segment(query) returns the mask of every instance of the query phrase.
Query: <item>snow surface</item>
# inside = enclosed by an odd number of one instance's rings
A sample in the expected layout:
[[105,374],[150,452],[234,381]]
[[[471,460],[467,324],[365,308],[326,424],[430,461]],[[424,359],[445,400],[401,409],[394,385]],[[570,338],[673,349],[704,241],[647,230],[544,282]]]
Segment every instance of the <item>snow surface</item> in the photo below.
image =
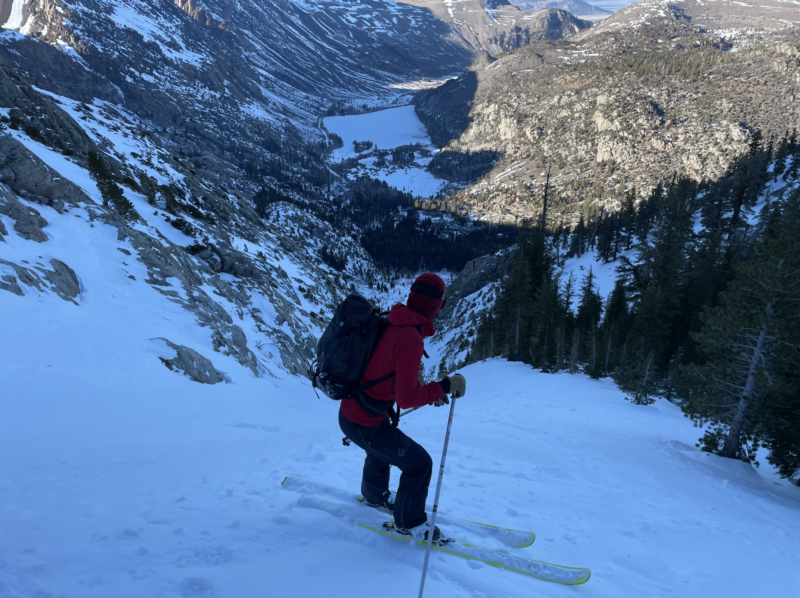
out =
[[595,287],[604,300],[609,296],[614,287],[617,276],[616,268],[621,265],[619,257],[627,257],[634,262],[637,252],[637,247],[627,251],[620,251],[617,260],[605,263],[599,258],[594,250],[590,250],[581,255],[566,260],[562,269],[562,284],[566,283],[571,272],[575,278],[573,305],[573,309],[577,310],[580,287],[590,268],[595,276]]
[[392,149],[403,145],[419,143],[427,147],[431,145],[426,129],[415,113],[414,106],[409,105],[363,114],[328,117],[322,120],[327,130],[342,137],[345,146],[334,151],[331,156],[334,161],[339,161],[357,156],[353,145],[353,141],[372,141],[379,149]]
[[[431,142],[425,127],[416,114],[414,106],[409,105],[362,114],[328,117],[322,120],[325,129],[340,136],[344,145],[331,153],[330,160],[336,162],[357,157],[354,147],[354,142],[372,141],[374,145],[369,151],[376,149],[391,150],[404,145],[420,144],[431,152],[437,151]],[[381,169],[374,167],[375,157],[366,157],[358,162],[365,172],[374,178],[386,181],[390,185],[418,196],[429,197],[447,185],[447,181],[435,177],[423,168],[416,167],[396,168],[391,166],[391,157],[387,158],[387,167]],[[417,156],[416,162],[423,167],[431,160]]]
[[[0,474],[0,595],[11,597],[56,595],[88,597],[197,596],[351,596],[379,587],[384,597],[415,595],[424,551],[348,525],[328,514],[298,507],[298,495],[279,488],[284,475],[294,475],[357,491],[364,455],[358,448],[342,446],[334,402],[316,397],[306,381],[286,375],[256,379],[230,358],[212,351],[207,333],[193,324],[190,314],[155,291],[137,288],[127,275],[145,276],[144,267],[117,251],[95,255],[97,270],[79,268],[83,290],[77,307],[50,294],[22,298],[4,293],[0,377],[4,382],[0,431]],[[648,596],[785,596],[798,553],[800,490],[764,478],[747,465],[701,453],[692,446],[699,434],[674,406],[663,401],[645,408],[626,402],[611,381],[536,373],[524,365],[494,360],[464,368],[470,393],[458,402],[440,505],[444,513],[538,533],[534,546],[513,552],[539,560],[592,568],[593,578],[579,591],[595,597]],[[573,596],[575,591],[434,552],[426,588],[429,596]],[[195,347],[231,376],[231,384],[200,385],[160,364],[164,344],[150,340],[161,336]],[[438,464],[447,412],[427,407],[403,419],[402,429],[425,446]],[[71,264],[89,258],[96,230],[70,241],[75,248]],[[54,224],[49,243],[35,248],[45,252],[68,231]],[[13,253],[33,244],[11,236]],[[109,228],[107,246],[117,244]],[[59,218],[43,208],[52,223]],[[81,217],[74,226],[89,226]]]
[[23,7],[25,3],[25,0],[12,0],[9,17],[5,24],[3,24],[3,28],[15,30],[21,28],[23,24]]

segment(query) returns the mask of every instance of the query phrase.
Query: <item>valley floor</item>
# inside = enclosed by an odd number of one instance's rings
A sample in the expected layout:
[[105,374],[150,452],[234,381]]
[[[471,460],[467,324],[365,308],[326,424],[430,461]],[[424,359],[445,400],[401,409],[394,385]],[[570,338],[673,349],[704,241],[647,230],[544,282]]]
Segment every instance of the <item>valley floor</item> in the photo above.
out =
[[[326,130],[341,137],[344,145],[332,152],[330,159],[333,163],[354,158],[376,149],[391,151],[402,146],[419,144],[430,156],[426,157],[417,151],[412,165],[394,166],[389,155],[385,168],[376,166],[376,157],[366,157],[358,161],[358,166],[347,174],[348,178],[366,175],[386,182],[397,189],[423,197],[433,196],[449,183],[445,180],[437,178],[425,169],[431,159],[430,154],[438,151],[432,144],[425,127],[416,115],[414,106],[408,105],[362,114],[328,117],[323,120]],[[354,142],[366,142],[372,142],[373,146],[361,154],[355,151]]]
[[[296,378],[258,379],[240,374],[229,384],[203,386],[165,368],[144,349],[146,329],[124,331],[125,316],[112,326],[86,319],[54,331],[52,313],[73,307],[55,297],[36,321],[5,323],[0,368],[2,384],[0,432],[0,597],[11,598],[38,596],[120,598],[203,596],[242,598],[272,596],[416,596],[424,550],[356,528],[328,514],[298,507],[298,494],[280,488],[284,476],[292,475],[358,491],[363,452],[342,446],[334,402],[316,397],[307,383]],[[425,595],[455,597],[593,596],[737,597],[797,595],[792,574],[800,554],[800,490],[741,463],[701,453],[692,446],[699,434],[674,406],[664,401],[643,408],[626,401],[612,383],[567,374],[543,375],[523,365],[494,359],[465,368],[470,393],[457,403],[440,509],[447,514],[537,532],[533,547],[512,551],[528,558],[592,569],[592,579],[579,589],[550,584],[434,552]],[[423,444],[438,465],[448,410],[427,408],[403,418],[402,429]]]

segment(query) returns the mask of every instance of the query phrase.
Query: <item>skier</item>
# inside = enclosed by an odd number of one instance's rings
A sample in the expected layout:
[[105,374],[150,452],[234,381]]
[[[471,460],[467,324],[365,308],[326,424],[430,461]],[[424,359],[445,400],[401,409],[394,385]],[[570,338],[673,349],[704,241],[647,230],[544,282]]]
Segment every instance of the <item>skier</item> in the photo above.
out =
[[[438,274],[426,273],[417,277],[411,288],[406,305],[398,303],[391,309],[388,318],[391,325],[384,330],[364,373],[361,384],[387,376],[394,372],[395,376],[340,402],[339,424],[346,437],[366,452],[362,479],[361,492],[367,505],[393,511],[395,531],[418,540],[428,540],[430,529],[425,507],[432,470],[432,459],[425,449],[398,429],[396,415],[393,422],[388,415],[394,402],[404,409],[432,404],[438,407],[449,403],[447,393],[458,399],[465,394],[466,380],[461,374],[450,375],[437,382],[421,385],[417,377],[424,352],[423,338],[432,336],[435,332],[432,321],[438,315],[446,300],[446,286]],[[392,464],[402,471],[397,493],[389,492],[390,470]],[[433,542],[438,542],[442,536],[437,526],[433,531]]]

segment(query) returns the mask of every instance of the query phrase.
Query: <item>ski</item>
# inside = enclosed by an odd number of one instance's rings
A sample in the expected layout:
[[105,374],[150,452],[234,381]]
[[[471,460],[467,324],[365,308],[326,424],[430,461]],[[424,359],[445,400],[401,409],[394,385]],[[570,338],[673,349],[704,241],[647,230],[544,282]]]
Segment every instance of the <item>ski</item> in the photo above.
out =
[[[521,557],[497,550],[467,543],[446,536],[442,543],[432,545],[432,550],[470,560],[540,580],[568,585],[575,585],[586,583],[592,574],[588,569],[562,566]],[[302,494],[298,500],[298,506],[323,511],[366,530],[400,540],[413,543],[423,548],[428,545],[425,541],[413,539],[406,535],[401,535],[394,531],[392,522],[376,522],[374,517],[364,517],[369,514],[367,510],[353,504],[333,502],[313,495]]]
[[[437,524],[442,528],[457,530],[468,537],[477,537],[483,540],[490,539],[505,547],[516,548],[525,548],[531,546],[536,538],[534,532],[515,530],[458,518],[439,512],[437,516]],[[363,504],[363,497],[352,492],[327,485],[295,477],[286,477],[282,484],[283,488],[324,498],[334,499],[343,502],[352,502],[357,500]]]

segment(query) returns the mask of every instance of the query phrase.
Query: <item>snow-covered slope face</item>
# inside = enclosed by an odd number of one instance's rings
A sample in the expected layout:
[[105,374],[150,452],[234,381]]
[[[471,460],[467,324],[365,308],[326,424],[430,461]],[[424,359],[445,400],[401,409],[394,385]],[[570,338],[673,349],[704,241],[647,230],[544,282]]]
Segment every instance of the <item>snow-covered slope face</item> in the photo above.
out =
[[[324,0],[320,2],[197,0],[120,1],[86,0],[81,2],[54,0],[15,1],[4,25],[29,37],[5,34],[0,51],[19,71],[49,90],[86,102],[95,97],[119,104],[168,131],[187,155],[224,154],[234,145],[238,153],[255,160],[264,153],[263,140],[283,138],[283,143],[296,145],[322,137],[316,129],[317,116],[333,101],[396,95],[396,91],[386,86],[427,76],[437,77],[455,73],[469,63],[471,55],[445,25],[425,11],[386,0]],[[46,44],[29,43],[31,38]]]
[[[375,268],[357,242],[357,230],[343,237],[319,217],[329,217],[331,174],[321,161],[326,146],[317,118],[333,102],[369,98],[373,105],[398,96],[397,86],[420,77],[449,75],[469,62],[471,53],[456,41],[448,28],[425,11],[388,0],[299,2],[277,1],[104,1],[17,0],[0,5],[0,18],[6,29],[0,41],[0,109],[0,136],[3,228],[1,302],[24,316],[26,308],[50,294],[78,305],[81,314],[108,313],[114,308],[96,299],[85,305],[82,294],[96,292],[98,280],[118,275],[118,268],[146,268],[146,274],[125,273],[124,286],[134,285],[131,294],[163,293],[166,301],[181,306],[204,344],[156,334],[213,362],[192,378],[218,383],[216,353],[236,355],[245,375],[262,376],[277,369],[304,374],[327,314],[345,290],[345,278],[355,270],[368,275]],[[126,219],[111,205],[105,207],[87,169],[91,152],[98,152],[136,211]],[[334,272],[320,259],[323,246],[346,259],[343,273]],[[144,181],[178,195],[177,204],[161,191],[142,187]],[[59,227],[89,221],[88,229],[67,227],[57,244]],[[118,256],[127,266],[113,260],[94,263],[92,255]],[[85,238],[85,255],[65,241]],[[252,197],[262,191],[258,214]],[[123,245],[106,244],[115,237]],[[87,270],[100,277],[91,282]]]
[[[258,215],[247,197],[199,173],[192,164],[166,152],[156,136],[143,135],[138,117],[99,100],[92,105],[36,92],[4,67],[0,71],[0,101],[17,107],[0,111],[7,126],[0,123],[0,307],[4,323],[13,321],[24,331],[43,309],[52,315],[47,326],[54,338],[73,338],[74,354],[103,353],[102,342],[118,347],[123,359],[161,358],[197,382],[216,384],[241,378],[304,373],[332,308],[345,294],[344,281],[321,258],[323,246],[346,257],[344,275],[357,269],[372,272],[371,260],[351,237],[344,236],[306,210],[297,207],[315,196],[323,205],[321,190],[307,185],[304,196],[286,189]],[[88,175],[86,154],[102,150],[132,208],[125,218],[113,205],[105,206],[97,183]],[[13,349],[13,343],[3,343],[2,362]],[[162,338],[156,352],[149,350],[153,338]],[[237,366],[219,364],[231,357]],[[189,367],[195,360],[202,368]]]
[[[49,315],[3,335],[15,348],[3,361],[4,398],[25,396],[0,421],[0,450],[11,457],[0,464],[1,595],[11,597],[61,595],[85,598],[321,596],[347,598],[379,588],[381,597],[402,598],[417,593],[424,550],[356,527],[345,520],[300,505],[300,494],[280,488],[284,476],[299,476],[358,493],[364,454],[354,446],[344,448],[336,421],[337,403],[317,400],[308,385],[287,377],[262,381],[234,376],[234,383],[200,387],[162,366],[153,354],[130,359],[108,340],[120,332],[119,342],[145,343],[126,329],[101,329],[101,322],[65,320],[62,342],[42,344],[60,304],[44,301],[40,311]],[[579,591],[601,598],[636,596],[703,598],[710,596],[787,596],[787,574],[796,564],[798,489],[759,475],[750,466],[697,451],[693,446],[699,432],[666,400],[647,407],[633,405],[608,381],[533,372],[525,366],[496,360],[467,367],[468,395],[456,403],[439,513],[537,533],[533,546],[507,550],[517,556],[592,569],[592,578]],[[577,591],[434,552],[430,560],[425,595],[465,598],[483,595],[513,598],[571,596]],[[439,463],[448,410],[427,407],[402,419],[401,429],[422,444]],[[179,314],[168,310],[142,321],[142,334],[159,318],[173,337],[181,327]],[[70,340],[89,336],[106,349],[101,356],[75,351]],[[35,363],[36,375],[25,380],[14,373]],[[141,303],[161,298],[154,293],[138,297]],[[218,367],[234,369],[236,364],[219,359]],[[461,528],[442,528],[455,536]]]

